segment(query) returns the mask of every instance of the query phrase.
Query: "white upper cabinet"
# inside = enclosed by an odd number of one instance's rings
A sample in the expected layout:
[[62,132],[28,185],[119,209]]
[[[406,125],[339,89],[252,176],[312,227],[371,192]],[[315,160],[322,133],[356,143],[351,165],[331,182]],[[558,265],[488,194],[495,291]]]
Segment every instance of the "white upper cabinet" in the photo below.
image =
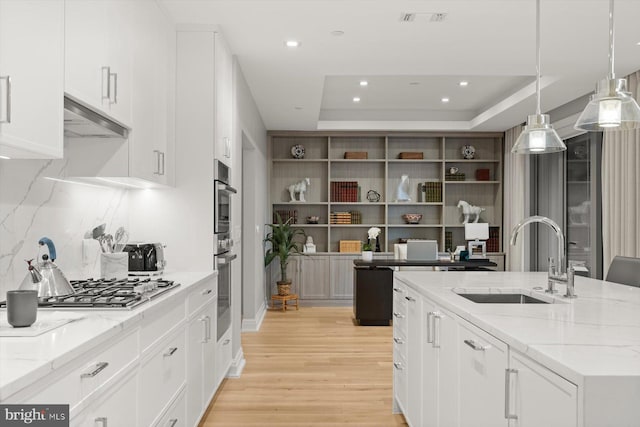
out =
[[216,107],[215,148],[215,157],[232,167],[232,146],[235,142],[232,140],[233,120],[233,61],[232,56],[223,37],[219,32],[215,34],[215,89],[216,93],[215,98]]
[[126,126],[131,127],[132,43],[132,23],[134,2],[122,1],[88,0],[67,0],[65,15],[65,92],[77,100],[103,112]]
[[147,180],[165,184],[172,184],[173,134],[171,130],[173,109],[169,107],[174,104],[175,48],[175,34],[167,18],[153,1],[139,1],[134,3],[132,48],[133,52],[133,80],[132,97],[133,129],[130,135],[130,161],[131,175]]
[[61,158],[63,154],[64,26],[64,2],[60,0],[0,0],[0,155],[15,158]]

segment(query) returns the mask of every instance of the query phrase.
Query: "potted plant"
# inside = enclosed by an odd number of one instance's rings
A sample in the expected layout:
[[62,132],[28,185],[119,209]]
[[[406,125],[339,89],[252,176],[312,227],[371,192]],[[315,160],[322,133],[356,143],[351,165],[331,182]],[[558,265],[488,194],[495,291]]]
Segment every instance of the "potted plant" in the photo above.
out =
[[362,260],[369,262],[373,260],[373,249],[376,245],[377,239],[381,231],[381,229],[377,227],[371,227],[368,231],[368,242],[364,243],[362,247]]
[[264,243],[269,243],[271,247],[266,250],[264,262],[266,268],[275,258],[279,259],[281,273],[281,277],[277,284],[279,295],[288,295],[291,287],[291,281],[287,276],[287,266],[290,260],[290,256],[295,253],[302,254],[300,244],[295,237],[302,236],[304,241],[305,232],[298,228],[292,228],[290,224],[291,218],[284,222],[279,214],[276,213],[277,224],[268,224],[271,230],[264,239]]
[[373,259],[373,254],[372,247],[370,243],[364,243],[362,246],[362,260],[367,262],[371,262]]

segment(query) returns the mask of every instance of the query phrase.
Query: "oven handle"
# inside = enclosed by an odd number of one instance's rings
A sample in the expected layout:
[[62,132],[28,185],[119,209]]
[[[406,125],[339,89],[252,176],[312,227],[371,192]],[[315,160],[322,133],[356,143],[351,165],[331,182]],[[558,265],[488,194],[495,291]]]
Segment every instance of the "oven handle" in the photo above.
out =
[[229,185],[225,184],[221,182],[218,182],[218,190],[230,193],[236,194],[237,192],[237,190]]
[[232,254],[230,255],[216,255],[216,258],[217,264],[227,264],[237,258],[237,254]]

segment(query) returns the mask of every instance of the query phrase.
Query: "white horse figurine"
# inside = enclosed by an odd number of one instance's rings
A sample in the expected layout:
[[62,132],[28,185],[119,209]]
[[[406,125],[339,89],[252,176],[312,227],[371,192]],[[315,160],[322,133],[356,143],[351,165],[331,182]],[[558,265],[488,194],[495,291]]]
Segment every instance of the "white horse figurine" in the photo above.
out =
[[463,224],[469,223],[471,215],[475,215],[474,223],[477,223],[480,217],[480,213],[485,210],[485,209],[478,206],[474,206],[465,201],[460,200],[457,206],[458,208],[462,208],[463,216],[464,214],[464,219]]
[[[297,183],[290,185],[288,188],[290,194],[291,202],[298,201],[302,202],[306,202],[304,194],[307,190],[307,186],[310,186],[310,178],[304,178],[303,180]],[[300,199],[296,200],[295,193],[299,193],[299,198]]]

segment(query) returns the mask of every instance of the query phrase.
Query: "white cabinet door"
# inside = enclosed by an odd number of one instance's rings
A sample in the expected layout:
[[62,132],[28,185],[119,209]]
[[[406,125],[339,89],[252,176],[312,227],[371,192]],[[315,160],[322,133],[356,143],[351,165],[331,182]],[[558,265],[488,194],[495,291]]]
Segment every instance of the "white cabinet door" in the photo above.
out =
[[510,362],[509,388],[510,392],[508,412],[512,418],[510,422],[512,427],[564,427],[577,426],[578,409],[577,392],[577,386],[525,357],[511,351]]
[[330,292],[330,284],[328,279],[329,265],[329,258],[325,256],[301,256],[298,260],[300,267],[300,299],[328,299]]
[[508,365],[508,347],[501,341],[465,321],[459,320],[459,364],[460,386],[459,392],[460,416],[460,427],[486,427],[507,426],[505,415],[505,370]]
[[115,426],[133,426],[137,425],[136,421],[138,408],[137,403],[137,375],[130,375],[123,380],[97,399],[93,404],[76,416],[71,419],[70,425],[79,427],[94,426],[98,427]]
[[186,425],[191,426],[196,425],[207,406],[211,397],[215,391],[216,383],[216,375],[215,362],[216,354],[215,325],[217,303],[214,299],[200,310],[189,323],[187,335],[187,393],[186,397],[187,403],[187,420]]
[[354,277],[354,260],[360,258],[359,256],[330,256],[330,270],[331,274],[330,287],[330,299],[353,299]]
[[102,111],[127,126],[131,125],[131,70],[132,2],[96,0],[67,0],[65,8],[65,92],[80,101]]
[[441,427],[457,426],[459,421],[459,392],[458,388],[459,380],[458,358],[460,349],[459,344],[457,319],[451,314],[445,311],[440,308],[436,308],[435,313],[432,319],[434,328],[433,343],[438,352],[437,357],[438,370],[437,387],[437,407],[438,421],[437,425]]
[[169,104],[170,94],[174,86],[172,81],[169,77],[171,68],[170,64],[172,40],[170,26],[163,13],[155,2],[148,0],[134,2],[134,37],[132,38],[133,60],[132,115],[133,128],[130,137],[130,175],[163,184],[169,184],[169,167],[172,163],[169,158],[168,145]]
[[64,2],[60,0],[0,0],[0,154],[12,158],[61,158],[63,154],[63,123],[64,57]]
[[423,342],[422,338],[423,332],[423,315],[422,297],[411,288],[407,288],[407,293],[405,297],[407,304],[407,366],[408,370],[407,377],[407,405],[405,416],[408,420],[410,425],[415,426],[422,426],[422,372],[425,362],[423,359]]
[[231,166],[232,148],[233,86],[233,63],[232,56],[221,33],[215,33],[215,85],[216,123],[215,136],[216,134],[215,149],[215,157],[219,159],[223,159],[228,166]]

